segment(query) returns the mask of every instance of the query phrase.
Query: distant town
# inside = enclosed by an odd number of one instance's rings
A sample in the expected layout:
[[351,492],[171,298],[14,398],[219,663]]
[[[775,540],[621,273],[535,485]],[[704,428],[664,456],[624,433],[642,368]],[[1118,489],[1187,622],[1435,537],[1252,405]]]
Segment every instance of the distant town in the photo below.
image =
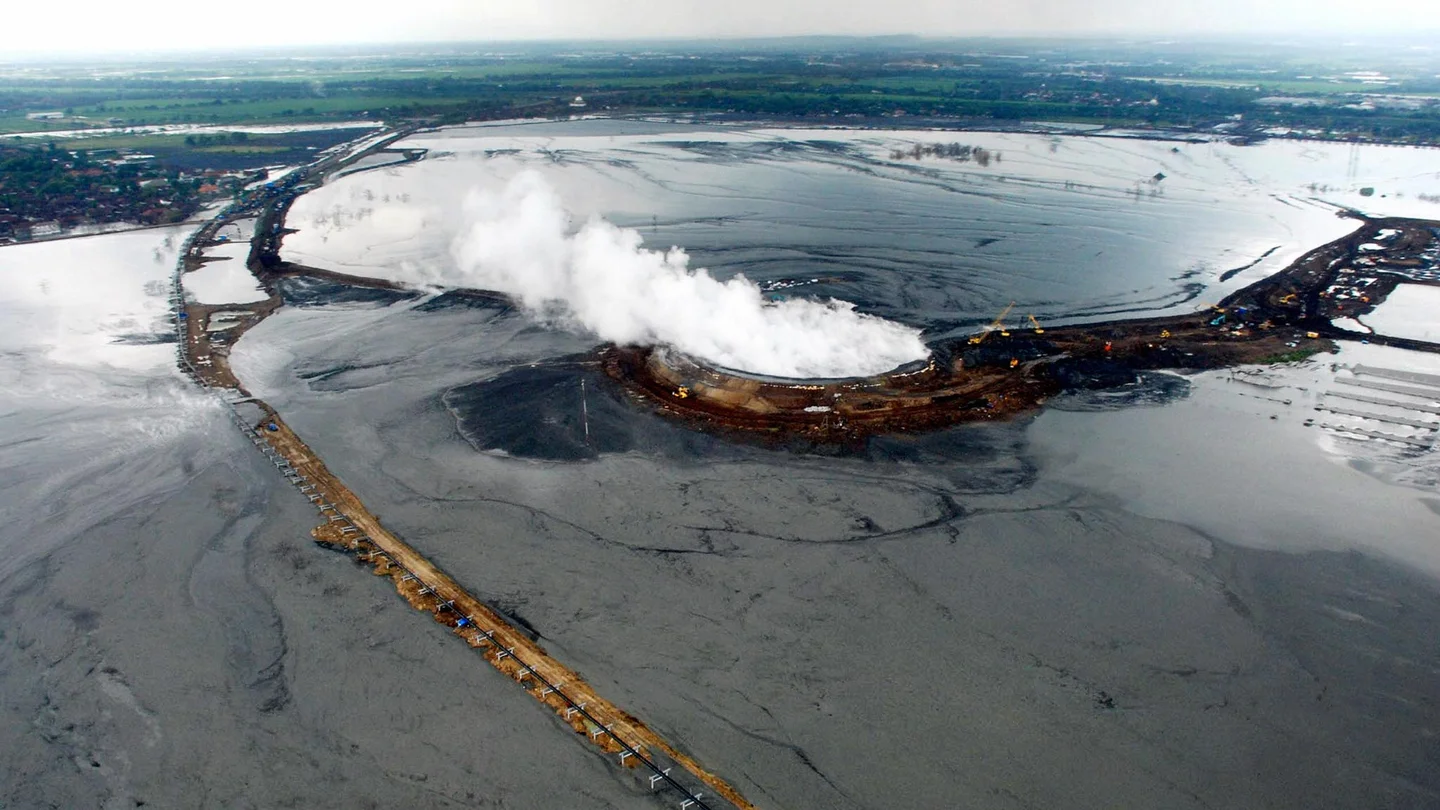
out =
[[167,171],[146,158],[93,156],[85,150],[68,151],[51,146],[36,148],[0,147],[0,237],[21,240],[55,235],[81,225],[123,222],[154,226],[180,221],[195,213],[202,201],[235,191],[241,180],[236,174],[211,170],[203,172]]
[[144,227],[187,220],[207,202],[232,198],[246,187],[262,185],[273,168],[309,161],[319,149],[356,136],[357,129],[322,130],[299,140],[301,144],[273,150],[231,151],[226,147],[251,143],[252,138],[245,132],[175,136],[152,135],[142,140],[132,134],[129,145],[116,144],[114,138],[78,139],[61,146],[53,140],[16,144],[0,142],[0,243],[53,237],[86,226],[122,223]]

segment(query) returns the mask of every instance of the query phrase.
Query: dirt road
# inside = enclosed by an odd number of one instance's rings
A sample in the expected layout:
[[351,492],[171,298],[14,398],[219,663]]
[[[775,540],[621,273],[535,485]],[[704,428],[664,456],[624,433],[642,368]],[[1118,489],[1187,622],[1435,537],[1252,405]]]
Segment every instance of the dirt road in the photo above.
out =
[[[391,578],[398,592],[415,608],[426,611],[481,653],[487,663],[515,681],[577,733],[636,773],[640,784],[682,807],[697,810],[755,810],[739,792],[619,707],[599,696],[580,674],[562,664],[498,612],[477,598],[384,526],[291,429],[271,406],[251,396],[229,366],[227,346],[282,305],[274,283],[287,269],[264,259],[278,247],[278,224],[289,199],[264,204],[248,264],[271,292],[269,299],[249,306],[185,304],[177,321],[181,341],[181,365],[199,385],[225,394],[241,427],[292,483],[316,505],[325,521],[311,532],[318,543],[349,552],[373,566],[374,574]],[[322,177],[364,156],[365,152],[309,170],[309,175]],[[237,324],[225,330],[210,330],[210,318],[220,312],[231,313]],[[201,261],[196,247],[181,255],[181,272],[198,267]],[[202,228],[191,244],[203,246],[216,230],[214,221]]]

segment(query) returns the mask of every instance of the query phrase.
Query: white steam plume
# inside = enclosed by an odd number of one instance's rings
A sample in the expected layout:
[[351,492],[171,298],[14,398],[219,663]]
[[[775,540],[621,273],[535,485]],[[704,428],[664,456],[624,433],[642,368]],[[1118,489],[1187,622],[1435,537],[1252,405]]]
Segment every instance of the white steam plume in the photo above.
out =
[[465,223],[451,248],[466,285],[506,292],[543,317],[587,329],[601,338],[623,344],[667,344],[685,353],[730,368],[779,377],[838,377],[876,374],[928,355],[916,329],[854,311],[852,303],[795,299],[768,303],[757,285],[740,276],[721,282],[704,269],[689,269],[687,255],[677,247],[665,252],[643,249],[640,234],[593,217],[572,234],[570,219],[554,190],[535,172],[524,172],[499,191],[473,191],[465,202]]

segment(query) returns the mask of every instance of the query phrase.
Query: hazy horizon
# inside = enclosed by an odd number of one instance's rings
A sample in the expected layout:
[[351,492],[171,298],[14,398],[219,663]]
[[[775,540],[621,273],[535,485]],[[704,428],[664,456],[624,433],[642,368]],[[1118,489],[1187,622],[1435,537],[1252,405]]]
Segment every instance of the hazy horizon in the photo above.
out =
[[1286,50],[1337,48],[1331,55],[1347,57],[1365,56],[1378,67],[1398,60],[1440,59],[1440,44],[1432,44],[1434,35],[1409,32],[1403,35],[1275,34],[1220,34],[1193,36],[1076,34],[1062,35],[982,34],[964,36],[905,34],[787,34],[768,36],[717,36],[593,37],[517,39],[391,40],[270,44],[238,43],[202,48],[183,43],[168,47],[103,50],[92,49],[14,50],[0,55],[0,65],[24,66],[178,62],[195,65],[253,59],[320,59],[475,56],[544,58],[562,54],[591,55],[681,51],[698,54],[753,51],[783,53],[866,51],[946,55],[980,54],[983,48],[998,54],[1050,47],[1106,52],[1106,58],[1124,58],[1126,51],[1224,54],[1248,47],[1257,49],[1254,55],[1273,57]]
[[1418,0],[1376,0],[1362,6],[1337,0],[1276,0],[1263,4],[1238,0],[1160,4],[1138,0],[1020,0],[1004,7],[970,1],[906,0],[892,4],[839,8],[820,0],[736,0],[723,6],[697,2],[542,0],[523,6],[476,6],[457,0],[414,0],[403,13],[355,14],[352,5],[333,0],[281,3],[276,0],[258,0],[238,15],[233,9],[182,4],[174,0],[139,0],[123,5],[81,0],[63,25],[56,25],[51,10],[31,4],[8,10],[14,35],[4,38],[4,51],[14,57],[233,51],[321,47],[534,43],[552,41],[620,42],[635,41],[739,40],[805,36],[920,36],[927,39],[1000,38],[1084,39],[1355,38],[1392,37],[1401,41],[1440,30],[1429,4]]

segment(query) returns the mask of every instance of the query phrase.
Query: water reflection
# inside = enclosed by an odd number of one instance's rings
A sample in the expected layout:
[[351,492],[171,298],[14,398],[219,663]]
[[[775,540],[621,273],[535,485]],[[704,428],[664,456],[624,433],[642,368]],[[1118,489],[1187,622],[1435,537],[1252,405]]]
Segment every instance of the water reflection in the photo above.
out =
[[[1335,216],[1336,205],[1383,206],[1387,212],[1436,214],[1440,208],[1412,194],[1435,179],[1430,152],[1368,148],[1353,179],[1345,150],[1277,142],[1258,147],[989,133],[794,131],[674,127],[580,120],[567,124],[456,129],[418,136],[406,144],[430,149],[431,157],[420,163],[349,175],[299,199],[291,214],[286,256],[301,263],[419,283],[455,283],[450,245],[459,226],[460,200],[474,187],[496,188],[524,169],[542,172],[577,218],[598,215],[641,231],[650,247],[681,246],[721,277],[740,272],[763,283],[816,279],[796,294],[836,297],[940,335],[988,321],[1010,299],[1043,319],[1097,319],[1135,312],[1184,311],[1282,268],[1304,251],[1354,227]],[[998,157],[987,166],[938,157],[891,159],[894,147],[919,141],[974,143]],[[1358,196],[1364,183],[1389,189],[1386,198]]]

